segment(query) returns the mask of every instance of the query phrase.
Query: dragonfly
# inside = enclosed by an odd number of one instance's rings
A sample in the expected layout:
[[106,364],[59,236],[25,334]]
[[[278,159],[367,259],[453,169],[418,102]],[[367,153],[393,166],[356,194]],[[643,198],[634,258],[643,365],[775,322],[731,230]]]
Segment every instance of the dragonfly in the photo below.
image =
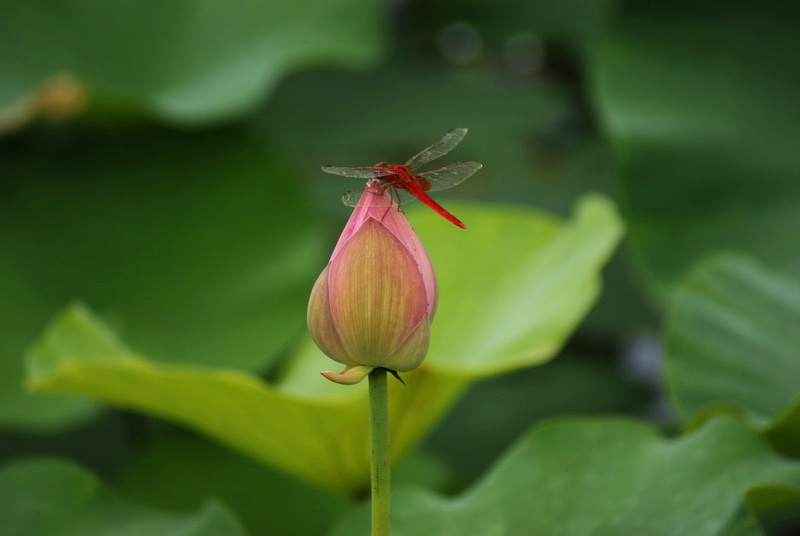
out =
[[[428,191],[438,191],[448,189],[461,183],[481,168],[482,164],[472,161],[459,161],[434,170],[422,173],[414,173],[418,168],[449,153],[467,134],[468,128],[452,128],[432,144],[407,160],[404,164],[390,165],[384,161],[371,167],[353,167],[326,165],[322,167],[322,172],[353,178],[369,179],[368,187],[377,186],[390,194],[385,206],[399,205],[418,199],[450,222],[463,229],[468,227],[429,196]],[[357,207],[366,188],[345,192],[341,198],[346,206]]]

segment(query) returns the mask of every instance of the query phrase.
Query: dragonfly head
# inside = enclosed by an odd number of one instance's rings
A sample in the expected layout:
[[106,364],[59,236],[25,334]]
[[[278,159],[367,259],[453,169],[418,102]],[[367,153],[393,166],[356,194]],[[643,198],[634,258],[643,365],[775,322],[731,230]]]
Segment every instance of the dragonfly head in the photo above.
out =
[[373,173],[376,178],[386,176],[386,171],[392,167],[386,162],[381,162],[373,166]]

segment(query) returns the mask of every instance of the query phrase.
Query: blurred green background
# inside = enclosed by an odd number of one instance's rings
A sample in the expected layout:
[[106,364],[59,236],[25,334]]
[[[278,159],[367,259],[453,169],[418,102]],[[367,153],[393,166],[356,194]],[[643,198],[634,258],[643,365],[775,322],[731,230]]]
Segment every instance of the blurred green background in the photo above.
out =
[[[580,195],[600,191],[615,200],[627,227],[623,243],[603,272],[603,294],[553,362],[493,378],[473,386],[408,461],[397,468],[397,480],[452,494],[468,488],[530,427],[548,416],[616,413],[650,421],[668,433],[677,432],[711,406],[751,417],[786,455],[799,452],[797,414],[787,410],[800,396],[797,281],[800,277],[800,6],[782,2],[628,2],[605,0],[388,0],[231,0],[36,0],[0,0],[0,457],[7,466],[30,456],[52,455],[76,461],[126,498],[170,513],[186,513],[213,496],[243,522],[242,534],[325,534],[337,523],[346,501],[262,466],[171,423],[95,404],[86,398],[28,392],[24,385],[26,351],[58,311],[76,300],[88,304],[135,351],[158,363],[232,368],[274,380],[304,335],[307,296],[349,213],[338,197],[359,184],[319,172],[321,164],[370,165],[380,161],[401,162],[454,126],[471,129],[451,160],[472,159],[485,166],[473,179],[436,197],[537,207],[566,218]],[[738,333],[766,333],[763,347],[714,353],[713,365],[693,359],[701,350],[730,339],[697,321],[691,291],[707,283],[716,292],[743,292]],[[775,370],[747,396],[737,397],[750,376],[723,373],[776,347]],[[774,513],[767,530],[788,535],[800,517],[791,507]],[[719,252],[735,253],[733,266],[712,264]],[[267,511],[253,498],[276,488]],[[755,325],[777,309],[775,324]],[[663,374],[666,339],[668,359],[669,376]],[[716,281],[737,280],[719,291]]]

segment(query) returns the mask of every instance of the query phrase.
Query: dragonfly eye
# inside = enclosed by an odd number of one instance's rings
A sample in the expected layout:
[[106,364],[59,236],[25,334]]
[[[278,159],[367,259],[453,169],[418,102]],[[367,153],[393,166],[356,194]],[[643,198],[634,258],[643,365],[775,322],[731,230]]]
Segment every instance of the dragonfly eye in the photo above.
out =
[[385,177],[394,173],[394,171],[390,165],[386,162],[382,162],[372,167],[372,173],[374,178],[380,178]]

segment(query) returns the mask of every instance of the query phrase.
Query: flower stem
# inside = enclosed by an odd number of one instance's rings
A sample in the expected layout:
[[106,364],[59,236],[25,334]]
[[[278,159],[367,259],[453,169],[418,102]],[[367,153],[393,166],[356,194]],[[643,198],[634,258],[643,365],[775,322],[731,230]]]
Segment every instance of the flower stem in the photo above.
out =
[[379,367],[371,371],[368,378],[369,387],[371,459],[372,531],[371,536],[388,536],[390,524],[390,452],[388,418],[388,391],[387,370]]

